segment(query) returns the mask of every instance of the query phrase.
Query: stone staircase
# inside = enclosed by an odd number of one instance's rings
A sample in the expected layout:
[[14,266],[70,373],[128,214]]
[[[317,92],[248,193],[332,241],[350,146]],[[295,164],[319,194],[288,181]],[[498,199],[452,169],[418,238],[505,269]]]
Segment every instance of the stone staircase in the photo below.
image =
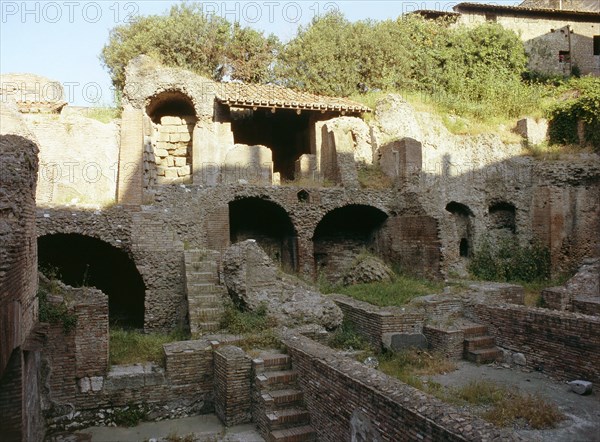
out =
[[223,303],[224,298],[227,294],[226,288],[220,284],[218,270],[219,252],[210,250],[193,249],[184,251],[185,263],[185,283],[189,312],[190,327],[192,334],[196,335],[218,330],[224,310]]
[[496,347],[495,338],[489,335],[487,327],[482,325],[473,325],[464,328],[464,350],[463,357],[467,360],[479,364],[484,364],[502,360],[502,352]]
[[275,353],[277,354],[264,354],[253,360],[253,364],[255,376],[256,395],[255,419],[261,434],[267,442],[301,442],[316,441],[316,433],[310,423],[310,416],[304,404],[303,393],[299,388],[297,382],[297,373],[291,367],[291,359],[288,355]]

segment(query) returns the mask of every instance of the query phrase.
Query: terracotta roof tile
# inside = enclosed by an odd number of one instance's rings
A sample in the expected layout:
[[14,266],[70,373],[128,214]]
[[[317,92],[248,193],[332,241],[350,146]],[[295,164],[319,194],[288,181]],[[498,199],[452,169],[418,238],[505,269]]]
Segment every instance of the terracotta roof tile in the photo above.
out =
[[536,8],[516,6],[499,5],[463,2],[456,5],[453,9],[457,12],[461,12],[461,10],[474,10],[504,12],[508,12],[529,15],[545,15],[550,14],[560,16],[567,16],[574,17],[589,18],[595,21],[600,19],[600,12],[587,11],[543,8]]
[[362,104],[347,99],[341,98],[322,96],[306,92],[302,92],[274,85],[258,85],[232,82],[218,84],[216,96],[218,101],[224,104],[235,106],[296,109],[305,110],[314,110],[333,111],[354,113],[371,112],[370,108]]

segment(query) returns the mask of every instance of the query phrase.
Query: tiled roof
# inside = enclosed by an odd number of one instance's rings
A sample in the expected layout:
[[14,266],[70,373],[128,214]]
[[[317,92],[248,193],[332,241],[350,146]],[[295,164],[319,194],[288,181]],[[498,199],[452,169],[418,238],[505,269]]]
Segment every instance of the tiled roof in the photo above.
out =
[[444,17],[456,17],[460,15],[459,13],[451,11],[437,10],[419,9],[411,13],[413,14],[420,15],[426,18],[434,19]]
[[333,97],[321,96],[306,92],[302,92],[274,85],[258,85],[232,82],[218,84],[216,96],[218,101],[224,104],[232,106],[275,108],[320,111],[331,111],[343,113],[355,113],[372,112],[369,107],[347,99]]
[[500,13],[504,12],[522,15],[535,16],[543,16],[552,15],[556,16],[577,18],[584,19],[591,19],[591,21],[600,21],[600,12],[585,11],[579,10],[552,9],[546,8],[533,8],[517,6],[510,6],[486,4],[463,2],[456,5],[453,9],[457,12],[461,12],[467,10],[492,11]]

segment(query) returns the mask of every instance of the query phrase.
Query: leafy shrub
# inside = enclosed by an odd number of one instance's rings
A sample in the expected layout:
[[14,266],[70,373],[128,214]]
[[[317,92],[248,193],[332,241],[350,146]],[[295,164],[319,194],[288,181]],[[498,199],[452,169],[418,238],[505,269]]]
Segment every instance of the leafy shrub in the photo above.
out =
[[549,113],[550,122],[549,135],[551,143],[566,144],[579,144],[578,127],[578,122],[582,121],[585,127],[584,134],[585,141],[593,146],[600,153],[600,78],[590,77],[575,78],[561,86],[558,91],[562,96],[556,104],[550,108]]
[[335,330],[330,337],[328,343],[330,347],[346,350],[369,350],[371,345],[356,331],[352,323],[348,320],[344,319],[340,327]]
[[551,266],[549,250],[537,243],[526,246],[520,246],[516,238],[510,237],[503,238],[494,242],[487,236],[481,242],[474,254],[469,265],[469,269],[478,279],[514,282],[522,281],[527,282],[549,279]]

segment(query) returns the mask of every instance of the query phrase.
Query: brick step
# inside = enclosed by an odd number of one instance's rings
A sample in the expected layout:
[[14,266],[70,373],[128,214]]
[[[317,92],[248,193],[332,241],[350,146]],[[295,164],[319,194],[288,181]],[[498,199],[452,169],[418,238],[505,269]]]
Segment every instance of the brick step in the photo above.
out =
[[198,322],[197,325],[197,329],[196,331],[208,332],[212,332],[220,330],[220,321],[207,321],[205,322]]
[[216,294],[203,294],[199,295],[190,295],[188,301],[190,305],[199,306],[221,306],[223,303],[223,296]]
[[217,272],[213,271],[193,271],[186,273],[186,280],[188,284],[201,283],[205,283],[218,284],[219,281]]
[[187,273],[210,273],[214,275],[218,274],[218,267],[217,263],[209,262],[193,262],[187,263],[186,261],[185,266]]
[[284,370],[282,371],[267,371],[256,376],[257,382],[260,388],[266,388],[270,387],[273,389],[274,386],[288,385],[297,381],[297,372],[293,370]]
[[502,359],[502,352],[497,348],[495,347],[493,348],[474,350],[467,352],[465,356],[468,361],[479,364],[484,364],[503,360]]
[[309,425],[279,430],[272,431],[269,435],[268,440],[270,442],[311,442],[316,441],[316,433],[313,428]]
[[222,294],[226,293],[226,288],[220,284],[203,282],[204,283],[196,282],[191,282],[187,284],[187,288],[188,296],[202,295],[213,294]]
[[221,319],[221,316],[223,316],[223,308],[204,308],[203,309],[192,311],[190,311],[190,316],[194,318],[198,322],[211,322],[217,319]]
[[268,426],[271,431],[306,425],[310,422],[310,415],[306,409],[298,408],[289,408],[272,411],[266,414]]
[[262,355],[261,358],[263,362],[263,366],[265,371],[280,371],[292,368],[291,367],[291,359],[289,355],[283,354],[269,354],[265,355]]
[[476,350],[494,348],[495,346],[495,338],[490,336],[481,336],[477,337],[467,338],[464,341],[464,348],[465,352]]
[[483,336],[487,336],[488,334],[488,330],[486,326],[480,325],[474,325],[472,326],[468,326],[464,328],[463,329],[464,334],[464,338],[469,338]]
[[283,389],[279,390],[272,390],[261,395],[266,407],[269,409],[276,407],[280,409],[297,406],[302,404],[304,395],[302,391],[298,389]]

